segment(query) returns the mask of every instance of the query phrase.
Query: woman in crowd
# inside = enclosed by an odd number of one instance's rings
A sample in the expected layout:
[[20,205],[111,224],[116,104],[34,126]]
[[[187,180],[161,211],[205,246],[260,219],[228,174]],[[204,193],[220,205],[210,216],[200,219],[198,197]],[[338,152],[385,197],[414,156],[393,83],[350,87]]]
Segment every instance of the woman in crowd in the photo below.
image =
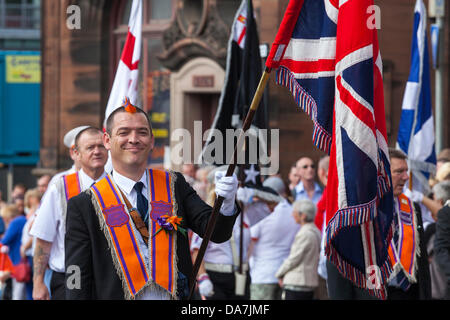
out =
[[[1,244],[9,247],[9,256],[14,266],[18,265],[21,260],[20,250],[22,233],[23,228],[26,222],[26,218],[19,210],[16,205],[6,205],[1,209],[0,213],[6,226],[6,230],[4,235],[1,241],[0,240]],[[17,282],[13,277],[12,282],[12,300],[24,300],[26,296],[25,283]]]
[[276,276],[279,280],[279,284],[283,289],[282,299],[286,300],[313,300],[314,289],[318,286],[318,275],[317,271],[319,258],[321,235],[319,230],[314,223],[316,208],[315,204],[309,200],[299,200],[293,203],[293,217],[300,226],[300,229],[295,237],[288,257],[277,271]]

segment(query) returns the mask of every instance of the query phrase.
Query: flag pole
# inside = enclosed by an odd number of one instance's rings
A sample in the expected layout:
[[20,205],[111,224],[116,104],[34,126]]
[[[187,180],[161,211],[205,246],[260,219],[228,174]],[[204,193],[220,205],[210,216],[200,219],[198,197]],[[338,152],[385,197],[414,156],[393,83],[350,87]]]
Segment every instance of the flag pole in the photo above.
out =
[[412,192],[413,183],[412,178],[413,180],[413,176],[412,169],[410,169],[409,178],[409,190]]
[[[236,166],[237,153],[237,149],[244,137],[245,132],[249,129],[255,114],[259,106],[263,93],[268,81],[271,68],[266,67],[260,79],[260,81],[256,90],[249,110],[244,121],[243,126],[233,153],[233,160],[229,165],[225,176],[232,176]],[[224,198],[220,196],[216,198],[213,206],[212,213],[209,219],[204,236],[195,261],[189,283],[190,287],[190,292],[188,300],[191,300],[195,288],[197,275],[206,250],[213,231],[214,230],[219,211],[224,200]]]

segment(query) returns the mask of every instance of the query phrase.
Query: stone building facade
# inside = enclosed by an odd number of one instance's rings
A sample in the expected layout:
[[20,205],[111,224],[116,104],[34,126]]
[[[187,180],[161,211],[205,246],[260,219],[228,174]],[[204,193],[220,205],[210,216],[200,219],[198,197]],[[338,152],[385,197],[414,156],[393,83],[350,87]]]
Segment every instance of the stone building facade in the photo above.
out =
[[[204,131],[212,121],[223,83],[228,39],[232,20],[241,0],[192,0],[166,1],[144,0],[143,48],[141,56],[141,105],[152,115],[157,143],[151,163],[161,166],[170,143],[170,134],[177,128],[193,129],[193,121],[202,120]],[[130,1],[122,0],[42,0],[42,117],[41,158],[40,167],[58,170],[68,167],[69,162],[68,151],[63,145],[62,138],[65,132],[78,125],[102,126],[104,113],[120,53],[126,34]],[[389,145],[395,146],[404,89],[408,77],[413,20],[414,0],[374,0],[381,10],[380,48],[383,60],[385,103]],[[277,86],[271,78],[268,88],[269,95],[270,127],[280,129],[280,173],[286,178],[290,167],[300,156],[307,155],[317,160],[324,154],[314,147],[311,142],[312,124],[308,117],[297,108],[287,89]],[[289,0],[253,0],[261,42],[271,45]],[[448,82],[449,22],[447,18],[444,33],[445,56],[444,61],[444,105],[448,106]],[[79,6],[81,15],[81,29],[70,29],[67,25],[67,8],[72,5]],[[445,125],[444,146],[449,146],[450,138],[449,128]],[[431,70],[432,88],[434,88],[434,70]],[[449,118],[448,107],[444,114],[445,120]],[[450,16],[450,5],[446,11]]]

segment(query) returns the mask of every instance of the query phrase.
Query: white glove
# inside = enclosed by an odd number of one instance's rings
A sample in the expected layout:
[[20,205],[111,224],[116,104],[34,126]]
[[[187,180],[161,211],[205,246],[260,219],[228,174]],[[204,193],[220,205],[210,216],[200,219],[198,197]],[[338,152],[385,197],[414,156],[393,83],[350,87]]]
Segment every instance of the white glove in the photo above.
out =
[[236,175],[234,174],[228,177],[225,176],[226,172],[222,171],[215,172],[215,191],[216,195],[224,197],[224,200],[221,207],[220,211],[223,215],[230,216],[234,213],[236,193],[237,192],[238,182]]
[[200,294],[205,297],[209,297],[213,295],[214,293],[213,289],[213,285],[209,277],[206,273],[203,274],[199,276],[198,286]]
[[420,192],[416,191],[412,191],[407,188],[406,188],[404,192],[404,193],[411,201],[415,202],[422,203],[422,202],[424,195]]
[[254,191],[255,190],[250,188],[244,187],[245,188],[239,187],[237,191],[237,195],[236,196],[237,200],[241,201],[245,204],[251,204],[253,201]]

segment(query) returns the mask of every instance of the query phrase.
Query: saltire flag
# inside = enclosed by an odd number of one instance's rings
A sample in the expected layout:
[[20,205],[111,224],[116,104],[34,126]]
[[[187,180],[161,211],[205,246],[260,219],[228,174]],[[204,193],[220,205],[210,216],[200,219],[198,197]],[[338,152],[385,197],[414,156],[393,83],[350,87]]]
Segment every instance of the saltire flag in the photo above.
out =
[[415,5],[414,14],[414,24],[412,41],[410,73],[406,86],[403,99],[401,116],[397,140],[397,147],[408,155],[408,159],[409,167],[413,175],[412,188],[423,193],[429,191],[428,179],[430,174],[435,172],[436,159],[435,146],[434,123],[431,104],[429,61],[427,34],[427,17],[425,5],[422,0],[417,0]]
[[131,8],[127,35],[119,63],[116,72],[113,84],[105,113],[104,126],[109,115],[117,108],[121,106],[125,97],[129,97],[131,104],[136,104],[138,97],[138,80],[139,72],[138,67],[141,53],[142,33],[142,0],[133,0]]
[[290,89],[296,102],[310,117],[314,123],[313,143],[320,149],[330,155],[330,161],[327,186],[326,251],[327,258],[336,266],[341,274],[357,286],[382,299],[386,298],[385,285],[393,268],[388,257],[388,246],[392,236],[393,199],[385,119],[382,76],[382,66],[377,37],[377,30],[368,26],[370,7],[374,0],[291,0],[288,6],[266,63],[267,68],[277,69],[276,82]]
[[[226,141],[226,129],[242,129],[243,122],[248,112],[262,73],[262,61],[260,56],[259,41],[256,22],[254,17],[252,0],[243,0],[235,15],[228,44],[224,86],[220,96],[217,110],[208,136],[201,154],[202,162],[214,165],[219,165],[230,163],[232,154],[232,148],[227,148],[227,144],[234,146],[237,141],[232,142]],[[258,129],[264,129],[268,128],[267,109],[263,98],[253,120],[249,133],[257,136]],[[260,139],[258,144],[259,148],[266,148],[265,142]],[[256,164],[258,160],[256,155],[251,164]],[[249,154],[242,154],[243,157],[248,158]],[[216,152],[222,152],[222,156],[218,156]],[[245,160],[246,165],[250,163]],[[217,137],[221,136],[223,140]]]

